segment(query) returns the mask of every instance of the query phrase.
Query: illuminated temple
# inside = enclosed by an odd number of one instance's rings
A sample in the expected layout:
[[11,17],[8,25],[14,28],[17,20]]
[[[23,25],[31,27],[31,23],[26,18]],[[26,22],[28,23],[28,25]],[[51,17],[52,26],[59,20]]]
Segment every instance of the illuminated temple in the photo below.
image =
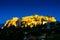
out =
[[[17,26],[24,27],[28,27],[28,25],[31,29],[33,26],[44,24],[43,25],[50,22],[56,22],[56,19],[54,17],[48,16],[43,16],[37,15],[34,15],[30,16],[26,16],[21,18],[21,19],[17,17],[13,17],[11,20],[7,20],[4,26],[5,28],[5,26],[10,27],[12,25],[14,25],[16,28]],[[3,27],[2,26],[2,28],[3,28]]]

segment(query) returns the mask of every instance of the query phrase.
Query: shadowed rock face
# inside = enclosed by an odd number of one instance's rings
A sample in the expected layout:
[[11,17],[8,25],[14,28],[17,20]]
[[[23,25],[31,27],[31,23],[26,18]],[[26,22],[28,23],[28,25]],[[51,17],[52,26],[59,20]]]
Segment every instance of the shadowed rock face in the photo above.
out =
[[[46,16],[34,15],[32,16],[28,16],[22,17],[21,21],[18,17],[15,17],[10,20],[7,20],[4,26],[5,28],[5,26],[10,27],[12,25],[14,25],[16,27],[20,26],[23,27],[28,27],[28,25],[31,29],[33,26],[44,24],[43,25],[46,23],[51,22],[56,22],[56,19],[54,17]],[[2,26],[2,28],[3,28],[3,27]]]

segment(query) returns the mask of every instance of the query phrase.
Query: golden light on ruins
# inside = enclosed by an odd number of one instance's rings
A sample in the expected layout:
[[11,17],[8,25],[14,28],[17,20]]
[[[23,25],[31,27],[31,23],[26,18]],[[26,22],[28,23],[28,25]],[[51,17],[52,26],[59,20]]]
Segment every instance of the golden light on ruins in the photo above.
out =
[[[14,25],[15,27],[20,23],[17,22],[18,20],[21,21],[21,24],[22,24],[20,27],[24,28],[23,27],[29,27],[32,28],[33,26],[41,25],[42,24],[44,25],[45,23],[48,23],[48,22],[56,22],[56,19],[54,17],[51,17],[51,16],[40,16],[40,15],[25,16],[25,17],[22,17],[22,19],[21,20],[18,18],[17,17],[14,17],[13,19],[10,20],[7,20],[4,26],[6,26],[7,25],[7,27],[10,27],[11,25]],[[18,24],[17,23],[18,23]],[[7,24],[8,24],[8,25]]]
[[34,16],[30,16],[22,17],[22,24],[27,25],[28,28],[28,26],[32,27],[32,24],[36,26],[36,25],[40,25],[43,24],[44,26],[45,23],[52,22],[56,22],[56,19],[54,17],[44,16],[36,15],[32,15]]
[[14,25],[16,28],[17,24],[17,21],[20,19],[16,17],[14,17],[10,20],[7,20],[4,26],[5,28],[5,26],[10,27],[12,25]]

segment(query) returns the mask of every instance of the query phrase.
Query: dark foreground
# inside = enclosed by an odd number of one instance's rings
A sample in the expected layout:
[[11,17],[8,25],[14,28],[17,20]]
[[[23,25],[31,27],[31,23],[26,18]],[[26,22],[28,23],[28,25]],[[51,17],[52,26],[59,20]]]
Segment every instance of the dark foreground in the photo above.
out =
[[56,22],[58,23],[53,23],[42,25],[37,25],[37,27],[29,28],[30,27],[27,28],[23,27],[25,28],[21,28],[19,27],[17,28],[13,26],[8,27],[10,28],[5,27],[4,29],[0,29],[0,40],[60,40],[60,22]]

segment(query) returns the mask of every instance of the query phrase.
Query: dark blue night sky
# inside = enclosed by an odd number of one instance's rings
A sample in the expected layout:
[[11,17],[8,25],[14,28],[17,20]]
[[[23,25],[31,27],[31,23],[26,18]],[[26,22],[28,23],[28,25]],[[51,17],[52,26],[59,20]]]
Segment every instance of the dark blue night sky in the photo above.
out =
[[0,0],[0,23],[5,23],[5,21],[12,18],[12,17],[16,17],[20,18],[24,16],[37,14],[42,15],[53,16],[58,20],[60,21],[60,1],[58,0]]

